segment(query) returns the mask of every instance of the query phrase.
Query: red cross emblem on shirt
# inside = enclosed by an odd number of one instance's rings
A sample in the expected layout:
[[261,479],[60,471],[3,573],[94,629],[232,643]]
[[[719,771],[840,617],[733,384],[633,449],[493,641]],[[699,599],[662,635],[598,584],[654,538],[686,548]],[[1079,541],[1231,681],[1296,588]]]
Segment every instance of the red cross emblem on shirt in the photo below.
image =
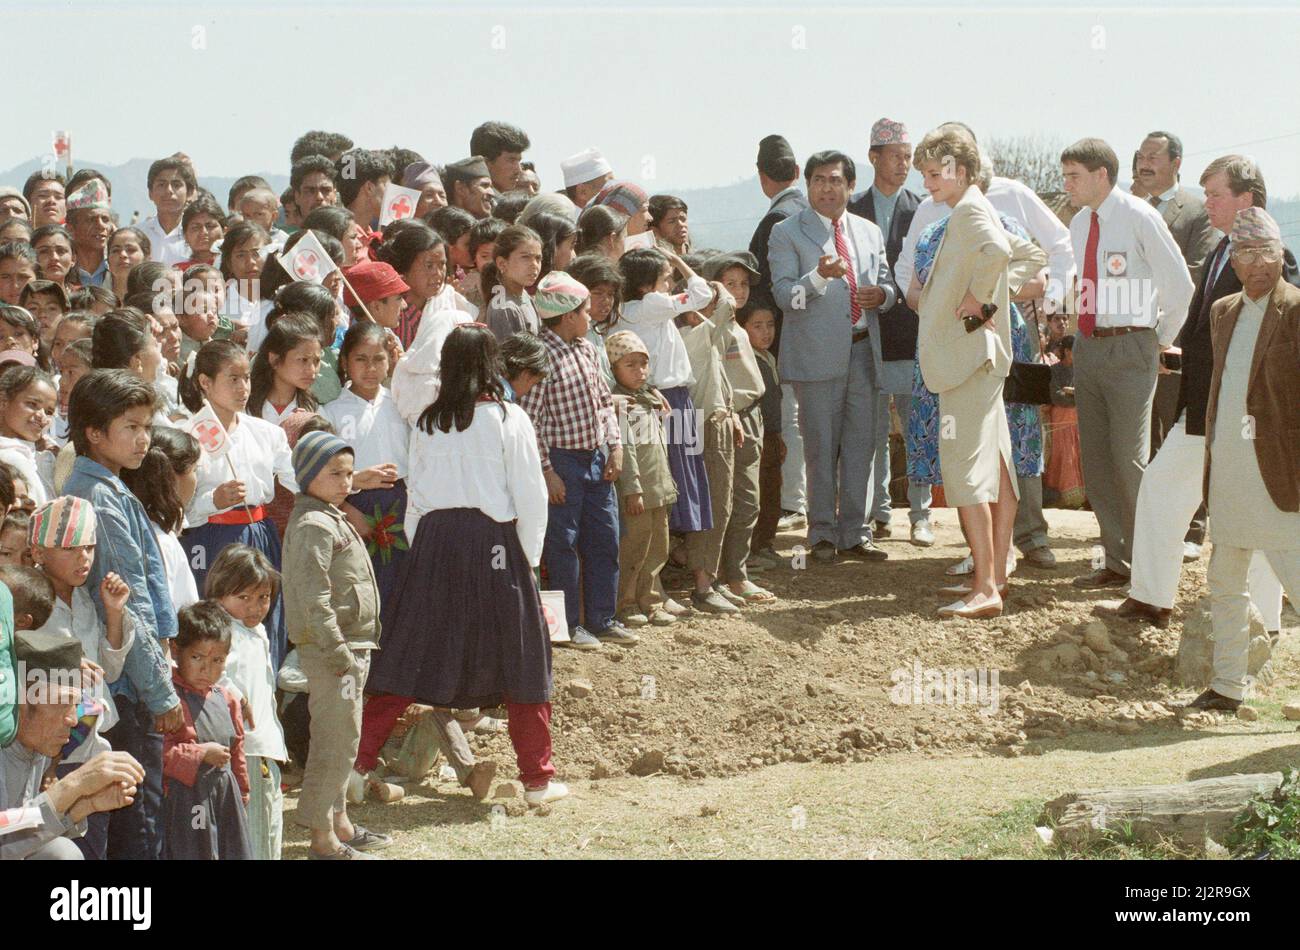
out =
[[395,220],[399,220],[409,216],[413,209],[409,199],[406,195],[400,195],[397,199],[390,203],[389,210],[391,215]]
[[192,434],[199,442],[203,450],[212,453],[219,451],[225,441],[225,434],[219,423],[208,420],[204,420],[195,425]]
[[313,279],[319,274],[319,263],[317,255],[313,251],[307,250],[295,256],[293,267],[295,274],[302,279]]

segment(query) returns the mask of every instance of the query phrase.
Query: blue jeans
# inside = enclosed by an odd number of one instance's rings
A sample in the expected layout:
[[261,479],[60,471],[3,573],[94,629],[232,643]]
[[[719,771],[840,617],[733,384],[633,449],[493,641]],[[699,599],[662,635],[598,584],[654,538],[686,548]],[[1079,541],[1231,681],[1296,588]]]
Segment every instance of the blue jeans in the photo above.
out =
[[103,735],[115,750],[128,752],[139,762],[145,773],[144,781],[138,788],[135,800],[130,806],[111,812],[108,833],[107,853],[110,860],[161,860],[163,827],[161,817],[163,790],[163,734],[154,731],[155,716],[143,702],[133,702],[124,697],[115,697],[120,721]]
[[601,450],[589,451],[550,449],[549,457],[554,473],[564,482],[566,493],[564,504],[550,504],[543,554],[550,588],[564,590],[567,620],[570,632],[580,624],[579,589],[581,585],[584,626],[592,633],[603,632],[614,620],[617,598],[619,535],[616,483],[603,480],[605,456]]

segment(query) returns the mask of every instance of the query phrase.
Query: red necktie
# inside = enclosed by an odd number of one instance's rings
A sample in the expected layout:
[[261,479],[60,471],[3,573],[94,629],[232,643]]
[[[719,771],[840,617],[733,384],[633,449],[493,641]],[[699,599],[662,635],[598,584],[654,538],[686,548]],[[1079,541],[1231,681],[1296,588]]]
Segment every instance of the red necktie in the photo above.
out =
[[1086,245],[1082,291],[1080,296],[1078,325],[1080,331],[1086,338],[1093,334],[1096,324],[1097,274],[1097,251],[1099,243],[1099,218],[1096,211],[1092,211],[1090,227]]
[[850,313],[851,325],[856,327],[861,317],[861,308],[856,297],[857,283],[852,260],[842,226],[842,217],[833,222],[835,246],[838,256],[845,261],[847,268],[845,278],[848,285],[850,296]]

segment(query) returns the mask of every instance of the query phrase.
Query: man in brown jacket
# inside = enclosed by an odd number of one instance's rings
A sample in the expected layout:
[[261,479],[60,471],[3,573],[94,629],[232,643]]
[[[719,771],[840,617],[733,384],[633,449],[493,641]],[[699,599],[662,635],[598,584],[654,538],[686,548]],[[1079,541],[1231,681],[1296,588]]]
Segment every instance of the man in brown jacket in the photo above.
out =
[[1262,551],[1293,603],[1300,602],[1300,291],[1282,279],[1283,249],[1279,225],[1262,208],[1250,207],[1236,213],[1231,235],[1231,263],[1244,289],[1215,303],[1211,311],[1213,366],[1206,422],[1207,441],[1203,485],[1211,524],[1213,551],[1208,573],[1215,645],[1211,685],[1190,705],[1203,709],[1236,710],[1245,696],[1249,642],[1247,577],[1253,552]]

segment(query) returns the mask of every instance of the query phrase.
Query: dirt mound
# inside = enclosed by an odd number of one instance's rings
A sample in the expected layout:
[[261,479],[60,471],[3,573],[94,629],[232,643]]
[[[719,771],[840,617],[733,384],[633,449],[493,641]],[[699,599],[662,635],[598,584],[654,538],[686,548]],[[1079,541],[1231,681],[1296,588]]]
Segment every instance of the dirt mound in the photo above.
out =
[[[994,621],[937,620],[937,589],[952,582],[943,569],[965,554],[954,511],[935,512],[936,546],[925,550],[908,544],[906,516],[896,517],[885,563],[844,560],[794,571],[789,565],[754,577],[781,597],[778,603],[722,618],[698,616],[667,628],[642,628],[640,645],[627,649],[609,645],[594,653],[555,649],[554,760],[561,775],[595,778],[663,773],[694,777],[726,775],[783,761],[858,762],[895,750],[1017,755],[1031,739],[1067,736],[1072,730],[1138,732],[1144,721],[1175,718],[1175,708],[1189,693],[1171,679],[1183,611],[1203,589],[1205,560],[1186,566],[1174,622],[1166,632],[1095,615],[1096,602],[1124,597],[1125,591],[1086,592],[1070,586],[1071,578],[1086,571],[1097,528],[1090,512],[1050,511],[1052,540],[1061,566],[1052,572],[1023,567],[1013,578],[1007,613]],[[506,764],[514,760],[505,734],[476,741],[477,748]],[[788,534],[777,546],[787,556],[802,539]]]

